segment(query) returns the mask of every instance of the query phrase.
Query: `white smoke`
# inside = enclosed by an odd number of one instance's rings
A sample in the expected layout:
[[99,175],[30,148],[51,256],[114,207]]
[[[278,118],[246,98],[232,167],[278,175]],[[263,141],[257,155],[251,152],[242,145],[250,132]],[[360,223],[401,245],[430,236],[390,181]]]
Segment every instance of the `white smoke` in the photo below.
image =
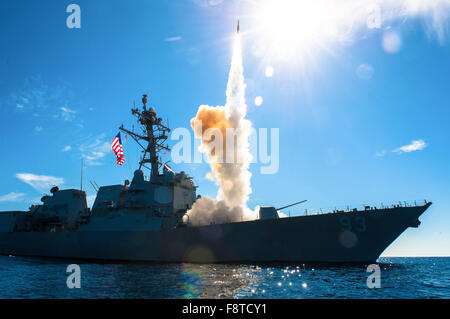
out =
[[241,43],[240,35],[236,34],[234,39],[233,52],[226,93],[226,105],[214,107],[205,105],[200,106],[196,116],[190,122],[196,136],[202,139],[200,151],[206,153],[211,169],[209,177],[215,181],[219,187],[217,199],[205,198],[198,199],[188,213],[190,222],[195,225],[201,225],[254,219],[255,215],[246,204],[251,193],[249,165],[252,159],[249,148],[249,137],[252,126],[250,121],[245,118],[247,109],[245,98],[245,87],[243,71]]

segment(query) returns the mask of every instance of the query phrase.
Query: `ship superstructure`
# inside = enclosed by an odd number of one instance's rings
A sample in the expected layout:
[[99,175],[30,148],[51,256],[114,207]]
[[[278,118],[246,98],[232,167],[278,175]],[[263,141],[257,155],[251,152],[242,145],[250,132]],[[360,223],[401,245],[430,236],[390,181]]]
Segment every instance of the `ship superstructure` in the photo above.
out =
[[[133,108],[131,114],[136,115],[141,126],[141,132],[136,132],[125,129],[123,125],[119,128],[134,139],[143,149],[143,155],[139,167],[135,172],[131,183],[127,180],[121,185],[102,186],[97,191],[96,198],[91,210],[87,206],[86,195],[85,191],[74,189],[61,190],[56,186],[51,189],[51,195],[46,195],[41,198],[42,204],[31,206],[29,211],[10,213],[8,217],[15,220],[13,231],[24,232],[54,232],[75,231],[80,229],[128,229],[160,229],[166,227],[173,227],[182,221],[182,218],[191,207],[196,199],[196,188],[192,179],[185,172],[175,173],[166,163],[162,163],[159,159],[160,150],[170,151],[169,146],[162,144],[167,139],[170,128],[162,124],[162,119],[158,117],[153,107],[147,110],[147,95],[143,95],[143,109]],[[148,181],[144,178],[143,168],[150,169],[150,177]]]

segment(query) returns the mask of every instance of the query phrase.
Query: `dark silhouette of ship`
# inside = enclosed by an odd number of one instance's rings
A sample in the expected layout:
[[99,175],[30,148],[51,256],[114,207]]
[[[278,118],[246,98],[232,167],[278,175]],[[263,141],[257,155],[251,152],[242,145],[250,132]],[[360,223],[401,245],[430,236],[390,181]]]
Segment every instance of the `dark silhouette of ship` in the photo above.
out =
[[[321,214],[282,218],[278,215],[279,208],[261,206],[257,220],[198,226],[193,226],[183,218],[196,200],[196,187],[192,179],[184,172],[176,173],[165,163],[160,162],[158,152],[171,150],[164,144],[171,129],[164,125],[152,106],[147,110],[147,96],[144,95],[142,109],[132,109],[143,129],[138,134],[121,126],[120,130],[132,137],[143,149],[144,155],[130,183],[98,187],[95,201],[91,209],[87,206],[85,191],[76,189],[59,190],[57,186],[51,189],[51,195],[43,196],[41,205],[32,205],[28,211],[14,211],[0,212],[0,254],[109,260],[212,263],[219,262],[335,262],[340,263],[363,262],[374,262],[387,247],[409,227],[419,227],[419,217],[432,203],[409,206],[400,204],[390,207],[377,208],[367,206],[363,210],[337,211]],[[150,169],[150,179],[144,179],[143,168]]]

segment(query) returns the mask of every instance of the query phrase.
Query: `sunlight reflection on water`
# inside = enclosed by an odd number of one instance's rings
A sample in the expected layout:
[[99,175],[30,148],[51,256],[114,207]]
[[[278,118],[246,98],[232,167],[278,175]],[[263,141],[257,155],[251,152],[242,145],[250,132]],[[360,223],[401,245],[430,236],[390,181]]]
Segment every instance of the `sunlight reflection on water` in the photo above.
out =
[[[366,285],[367,274],[365,265],[325,265],[285,264],[247,265],[231,264],[209,265],[186,264],[132,263],[92,263],[35,258],[0,256],[0,298],[450,298],[450,258],[380,258],[381,274],[381,289],[368,289]],[[82,269],[81,289],[68,289],[66,285],[66,266],[71,263],[78,263]]]

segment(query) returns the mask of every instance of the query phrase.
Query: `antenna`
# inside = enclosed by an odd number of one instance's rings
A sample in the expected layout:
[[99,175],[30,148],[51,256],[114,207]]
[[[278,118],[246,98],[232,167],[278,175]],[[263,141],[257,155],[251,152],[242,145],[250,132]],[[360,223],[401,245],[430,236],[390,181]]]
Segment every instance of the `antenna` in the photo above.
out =
[[83,189],[83,158],[81,158],[81,186],[80,188],[82,192]]
[[90,182],[95,191],[98,192],[98,190],[95,186],[93,182],[90,180]]
[[[141,133],[135,133],[134,131],[130,131],[124,128],[123,125],[119,128],[122,132],[126,133],[133,138],[143,151],[143,155],[139,163],[139,171],[142,167],[150,169],[151,173],[150,176],[150,180],[160,175],[159,169],[163,164],[160,159],[159,154],[162,150],[170,151],[169,147],[164,144],[168,138],[168,133],[170,132],[170,128],[162,123],[162,118],[158,118],[156,113],[154,107],[147,108],[148,99],[148,95],[144,93],[142,100],[142,110],[135,108],[131,109],[132,114],[136,116],[141,127]],[[150,168],[144,165],[148,163],[152,166]]]

